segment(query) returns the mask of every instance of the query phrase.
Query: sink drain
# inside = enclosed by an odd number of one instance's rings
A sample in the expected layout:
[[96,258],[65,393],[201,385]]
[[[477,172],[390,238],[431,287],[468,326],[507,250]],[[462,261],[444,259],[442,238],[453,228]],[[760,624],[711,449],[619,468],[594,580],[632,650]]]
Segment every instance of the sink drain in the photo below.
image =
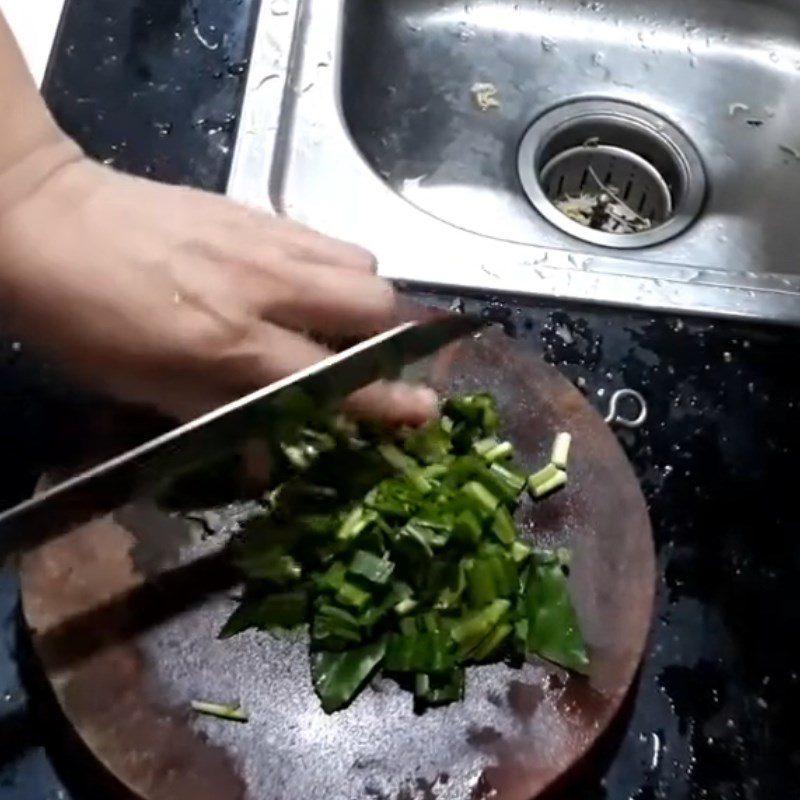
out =
[[668,240],[686,229],[700,213],[706,190],[705,175],[699,155],[689,140],[675,127],[656,115],[638,107],[620,102],[595,100],[575,102],[553,109],[535,121],[523,137],[518,154],[518,170],[523,189],[533,205],[550,223],[576,238],[598,245],[620,248],[644,247]]

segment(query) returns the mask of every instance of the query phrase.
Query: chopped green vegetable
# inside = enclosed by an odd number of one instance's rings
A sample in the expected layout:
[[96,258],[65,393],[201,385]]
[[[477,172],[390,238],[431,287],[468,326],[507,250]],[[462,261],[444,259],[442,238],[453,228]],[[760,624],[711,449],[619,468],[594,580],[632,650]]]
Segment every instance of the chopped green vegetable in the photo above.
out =
[[545,467],[533,474],[529,476],[527,483],[529,492],[534,495],[538,488],[546,483],[550,480],[558,475],[560,471],[554,464],[550,463]]
[[[530,477],[515,464],[513,444],[498,435],[499,418],[491,395],[479,394],[447,399],[441,419],[415,431],[383,432],[337,418],[327,420],[304,405],[304,425],[286,426],[275,466],[276,488],[264,499],[263,508],[244,522],[237,546],[237,563],[247,580],[244,598],[219,634],[225,638],[250,628],[270,631],[308,624],[313,684],[327,712],[345,707],[378,669],[414,689],[415,702],[422,707],[455,701],[463,697],[466,665],[537,654],[577,671],[587,671],[588,659],[565,583],[569,552],[534,550],[513,519],[525,485],[537,500],[564,484],[567,474],[554,463]],[[553,448],[553,461],[566,466],[569,440],[560,434]]]
[[312,654],[311,663],[312,681],[325,711],[330,713],[343,707],[351,701],[362,686],[377,669],[384,657],[386,650],[386,642],[382,639],[365,646],[342,652],[317,652]]
[[355,554],[349,569],[351,574],[359,576],[372,583],[381,585],[386,584],[391,576],[394,569],[394,564],[386,557],[381,558],[369,552],[358,550]]
[[493,494],[482,484],[476,481],[470,481],[461,488],[461,492],[464,497],[469,503],[473,510],[483,518],[493,515],[499,503],[498,498]]
[[415,462],[413,458],[405,454],[394,445],[390,444],[382,444],[377,447],[379,451],[389,465],[404,473],[406,477],[415,489],[424,495],[432,489],[432,483],[425,476],[420,466]]
[[451,632],[452,639],[457,644],[457,652],[460,659],[467,660],[483,641],[500,622],[506,618],[511,607],[510,601],[503,599],[497,599],[483,609],[469,613],[461,620],[455,624]]
[[500,444],[500,442],[496,436],[491,436],[477,441],[473,444],[473,450],[479,455],[485,459],[487,454]]
[[508,623],[504,623],[498,625],[489,633],[472,653],[471,657],[473,661],[480,662],[490,659],[503,644],[513,629],[512,625]]
[[249,717],[245,711],[239,706],[224,705],[202,701],[192,701],[191,706],[194,711],[200,714],[230,721],[245,723],[249,721]]
[[451,671],[455,666],[455,651],[449,633],[441,632],[415,632],[411,634],[393,634],[388,637],[384,667],[388,672],[438,673]]
[[560,432],[556,437],[553,445],[551,457],[551,463],[560,470],[566,470],[567,468],[569,454],[572,438],[570,434],[565,432]]
[[555,475],[537,486],[532,490],[532,496],[536,499],[540,499],[552,493],[566,485],[567,481],[567,477],[566,473],[559,470]]
[[394,609],[399,616],[404,616],[414,611],[418,605],[419,602],[410,597],[409,597],[402,600],[395,605]]
[[330,604],[323,604],[314,614],[311,630],[311,639],[315,645],[328,650],[341,650],[353,644],[359,644],[362,638],[358,619],[349,612]]
[[302,568],[295,558],[285,553],[281,547],[268,547],[258,552],[242,554],[236,561],[238,567],[251,579],[268,581],[280,586],[287,585],[300,579],[302,575]]
[[481,523],[475,514],[468,509],[463,509],[453,522],[453,538],[466,546],[477,545],[482,535],[482,528]]
[[451,672],[440,675],[430,675],[423,673],[417,674],[415,680],[415,696],[418,701],[427,706],[441,705],[461,700],[464,694],[465,672],[463,667],[454,668]]
[[525,475],[509,467],[497,463],[490,465],[489,472],[493,479],[503,487],[503,494],[509,502],[516,499],[526,486],[526,479]]
[[343,522],[337,533],[337,538],[341,540],[348,540],[356,537],[378,518],[373,510],[367,509],[361,505],[357,505],[349,514]]
[[410,433],[406,436],[403,445],[405,451],[412,456],[425,464],[440,467],[442,460],[448,456],[452,445],[452,437],[441,420]]
[[245,599],[230,617],[219,634],[219,638],[229,638],[251,627],[256,627],[267,630],[278,628],[292,628],[304,622],[307,617],[309,600],[308,594],[303,588],[292,591],[270,595],[254,600]]
[[491,463],[502,460],[510,459],[514,453],[513,445],[507,441],[499,443],[499,444],[487,452],[484,456],[485,460]]
[[547,659],[577,672],[588,672],[589,659],[574,607],[570,598],[564,567],[558,558],[547,554],[544,558],[535,554],[523,595],[523,613],[528,624],[527,637],[527,650],[537,653]]
[[510,459],[514,453],[514,446],[508,441],[500,441],[495,437],[489,437],[475,443],[474,449],[486,462],[491,463],[502,460]]
[[530,555],[532,551],[530,546],[520,541],[516,541],[512,543],[511,554],[514,561],[519,564],[525,561]]
[[512,516],[508,509],[504,506],[500,506],[496,511],[494,520],[492,524],[492,531],[500,542],[506,545],[511,545],[516,541],[517,535],[517,530]]
[[336,600],[343,605],[352,607],[359,610],[364,608],[371,598],[370,593],[362,589],[358,586],[346,580],[336,594]]

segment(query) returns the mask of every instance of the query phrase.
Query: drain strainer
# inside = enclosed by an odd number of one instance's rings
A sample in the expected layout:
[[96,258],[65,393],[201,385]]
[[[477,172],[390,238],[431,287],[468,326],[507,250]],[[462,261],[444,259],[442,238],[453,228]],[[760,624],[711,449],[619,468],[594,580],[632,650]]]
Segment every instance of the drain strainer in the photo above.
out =
[[518,169],[524,191],[536,209],[551,223],[566,233],[593,244],[621,248],[642,247],[662,242],[685,230],[700,213],[706,190],[705,175],[699,155],[687,137],[664,119],[642,108],[617,101],[590,100],[574,102],[551,110],[535,121],[523,137],[518,154]]

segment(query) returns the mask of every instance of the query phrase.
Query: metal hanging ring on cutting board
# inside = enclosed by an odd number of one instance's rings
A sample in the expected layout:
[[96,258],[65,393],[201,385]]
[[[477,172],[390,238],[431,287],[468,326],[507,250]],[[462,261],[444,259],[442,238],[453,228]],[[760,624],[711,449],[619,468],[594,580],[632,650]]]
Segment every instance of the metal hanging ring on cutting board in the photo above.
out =
[[[522,536],[541,547],[571,547],[570,588],[593,659],[588,678],[575,676],[535,658],[518,669],[504,663],[469,669],[465,701],[416,716],[410,695],[386,678],[364,691],[348,709],[326,716],[310,684],[307,641],[298,635],[280,639],[253,630],[225,642],[216,636],[234,605],[221,551],[225,536],[201,536],[193,527],[152,507],[139,506],[71,532],[25,556],[21,571],[23,609],[42,668],[62,713],[99,767],[138,800],[296,800],[300,798],[433,797],[437,800],[530,800],[579,767],[622,709],[646,647],[655,590],[655,556],[647,508],[634,472],[613,432],[582,395],[559,371],[493,330],[453,346],[432,362],[427,378],[441,394],[487,391],[495,395],[506,435],[513,442],[521,464],[531,470],[549,461],[554,434],[564,430],[573,434],[567,487],[539,504],[525,499],[517,515]],[[190,711],[190,701],[240,702],[251,717],[246,726],[198,717]],[[219,530],[230,529],[237,507],[219,508]],[[209,591],[199,600],[198,583]]]
[[[612,396],[609,405],[609,412],[605,418],[605,422],[613,426],[623,427],[629,429],[638,429],[646,422],[648,415],[648,408],[646,400],[638,391],[628,388],[624,388],[616,391]],[[621,402],[627,399],[633,400],[638,408],[638,414],[634,417],[628,417],[622,414],[620,408]]]

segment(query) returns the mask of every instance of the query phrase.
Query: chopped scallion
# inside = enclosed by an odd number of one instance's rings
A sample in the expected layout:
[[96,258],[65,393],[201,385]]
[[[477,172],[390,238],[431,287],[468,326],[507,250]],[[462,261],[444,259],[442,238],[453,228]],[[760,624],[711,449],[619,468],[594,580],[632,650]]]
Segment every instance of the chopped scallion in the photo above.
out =
[[225,705],[202,701],[192,701],[191,706],[194,711],[199,714],[213,717],[224,720],[242,723],[248,722],[249,717],[245,711],[239,706]]
[[567,477],[566,473],[559,470],[558,472],[546,481],[540,484],[533,489],[532,494],[535,499],[540,499],[552,493],[566,485],[567,481]]
[[[560,433],[553,444],[552,463],[530,476],[519,469],[513,444],[498,434],[500,420],[492,396],[483,393],[447,399],[442,417],[417,430],[382,431],[368,425],[318,414],[314,403],[300,403],[294,421],[275,421],[270,435],[282,444],[274,465],[275,487],[257,512],[245,519],[236,542],[236,562],[247,580],[242,599],[221,632],[223,638],[250,629],[274,631],[304,624],[309,626],[312,682],[326,712],[346,707],[379,669],[414,689],[415,702],[423,707],[455,701],[463,697],[466,665],[513,657],[511,664],[534,653],[575,670],[587,671],[589,662],[568,589],[570,551],[533,549],[528,534],[518,530],[514,515],[526,485],[536,500],[564,485],[571,437]],[[198,702],[196,711],[242,722],[247,717],[240,708]]]
[[553,464],[551,463],[529,476],[527,483],[529,491],[534,496],[538,487],[546,483],[550,480],[558,475],[559,469]]
[[572,438],[570,434],[566,432],[561,432],[556,437],[552,448],[551,463],[559,469],[566,471],[567,467]]

